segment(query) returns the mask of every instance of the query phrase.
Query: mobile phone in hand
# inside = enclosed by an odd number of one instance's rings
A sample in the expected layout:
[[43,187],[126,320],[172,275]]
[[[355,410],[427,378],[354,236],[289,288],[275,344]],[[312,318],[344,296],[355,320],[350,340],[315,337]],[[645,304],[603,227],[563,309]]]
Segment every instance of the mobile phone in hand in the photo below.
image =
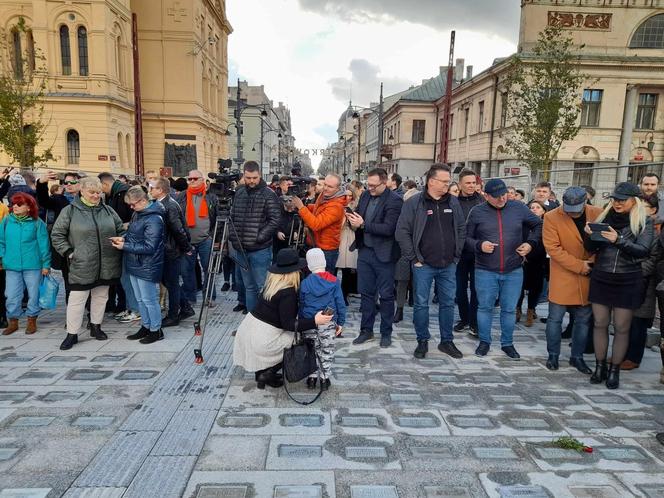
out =
[[354,210],[352,208],[348,207],[346,207],[345,210],[346,213],[349,214],[354,214]]
[[334,314],[334,309],[328,306],[328,308],[327,306],[323,312],[324,315],[328,315],[329,316]]

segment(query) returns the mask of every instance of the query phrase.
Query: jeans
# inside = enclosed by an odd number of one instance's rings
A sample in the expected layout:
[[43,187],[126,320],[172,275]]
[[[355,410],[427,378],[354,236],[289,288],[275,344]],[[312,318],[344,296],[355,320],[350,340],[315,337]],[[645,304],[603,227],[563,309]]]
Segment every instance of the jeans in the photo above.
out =
[[[212,249],[212,240],[209,238],[201,242],[192,245],[193,249],[192,254],[183,256],[182,273],[182,294],[184,299],[190,304],[196,304],[197,289],[195,271],[196,265],[199,257],[203,271],[204,279],[202,288],[206,287],[208,267]],[[213,284],[212,300],[216,299],[216,290]]]
[[140,312],[142,325],[146,328],[153,332],[158,331],[161,327],[161,312],[159,300],[159,284],[156,282],[152,282],[130,275],[130,281],[137,299]]
[[480,341],[491,344],[491,330],[494,310],[496,299],[499,299],[500,309],[501,343],[502,347],[513,345],[513,334],[515,326],[515,311],[522,287],[523,269],[519,268],[508,273],[501,273],[475,268],[475,285],[478,301],[478,332]]
[[336,274],[336,266],[338,259],[339,254],[339,250],[338,249],[334,250],[323,250],[326,262],[326,266],[325,270],[330,273],[334,275]]
[[130,280],[130,276],[125,269],[123,264],[121,279],[121,285],[125,292],[126,300],[126,309],[135,312],[139,312],[139,306]]
[[572,345],[570,357],[575,359],[582,358],[586,347],[591,323],[592,309],[590,305],[582,306],[567,306],[549,302],[549,308],[545,334],[547,342],[547,352],[551,355],[559,356],[561,348],[562,320],[566,312],[570,312],[570,319],[573,319],[572,336]]
[[418,341],[425,341],[430,339],[429,326],[429,300],[432,282],[434,282],[439,296],[438,312],[439,318],[439,327],[441,342],[453,341],[454,301],[456,289],[456,281],[457,265],[453,263],[444,268],[437,268],[424,264],[420,266],[412,266],[414,296],[415,296],[413,321]]
[[6,300],[7,318],[19,318],[22,314],[22,308],[21,306],[24,294],[24,290],[27,289],[28,295],[28,300],[26,314],[29,317],[37,317],[40,311],[39,302],[39,287],[41,280],[41,270],[28,270],[18,271],[6,270],[6,279],[5,292]]
[[381,317],[380,330],[381,336],[391,337],[394,314],[394,303],[395,299],[394,286],[395,264],[391,262],[385,263],[379,261],[373,249],[368,247],[359,249],[357,267],[358,290],[361,295],[360,309],[361,313],[361,330],[373,331],[376,314],[376,301],[377,293],[380,297],[380,311]]
[[[476,329],[477,325],[477,311],[478,305],[474,277],[474,257],[467,259],[462,255],[456,268],[456,300],[459,312],[461,322],[470,326]],[[470,283],[470,302],[468,298],[468,286]]]
[[255,251],[246,252],[246,262],[241,253],[235,254],[244,268],[241,268],[241,275],[245,290],[245,305],[248,311],[252,311],[255,307],[258,301],[258,295],[261,292],[267,276],[267,272],[272,260],[272,247],[267,248]]
[[243,283],[241,267],[237,263],[234,266],[234,280],[236,288],[238,299],[238,303],[246,307],[245,290],[244,283]]
[[173,258],[165,257],[162,278],[162,282],[168,292],[169,307],[167,316],[173,320],[177,320],[179,315],[181,299],[180,278],[183,256]]

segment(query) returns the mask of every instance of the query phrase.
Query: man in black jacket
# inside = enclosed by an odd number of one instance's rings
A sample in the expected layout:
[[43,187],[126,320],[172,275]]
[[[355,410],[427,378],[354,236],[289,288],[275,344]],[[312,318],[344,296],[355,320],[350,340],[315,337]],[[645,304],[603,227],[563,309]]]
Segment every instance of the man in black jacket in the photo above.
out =
[[[454,327],[454,332],[461,332],[469,326],[471,334],[477,335],[477,299],[474,281],[474,252],[464,248],[456,269],[456,298],[460,319]],[[467,220],[470,210],[475,206],[484,202],[484,197],[477,190],[476,172],[466,169],[459,172],[458,182],[460,190],[458,200],[463,212],[464,220]],[[470,283],[470,302],[468,298],[468,287]]]
[[128,223],[131,219],[133,212],[125,201],[125,194],[129,189],[129,185],[114,179],[114,176],[108,172],[104,172],[97,175],[102,184],[102,190],[105,196],[105,203],[114,209],[124,223]]
[[171,327],[179,324],[181,315],[184,317],[193,312],[187,301],[181,298],[180,283],[181,267],[183,263],[183,256],[192,254],[193,249],[190,242],[190,237],[182,210],[179,204],[170,197],[170,185],[168,179],[162,177],[149,181],[149,192],[152,198],[160,202],[165,207],[165,253],[162,282],[168,291],[169,307],[167,316],[162,322],[162,327]]
[[260,175],[260,166],[254,161],[247,161],[244,165],[244,185],[237,189],[230,215],[233,225],[229,231],[233,257],[240,266],[242,278],[245,289],[245,301],[247,310],[252,311],[258,301],[258,295],[264,284],[269,266],[272,260],[272,240],[277,231],[281,217],[281,207],[275,192],[270,189]]

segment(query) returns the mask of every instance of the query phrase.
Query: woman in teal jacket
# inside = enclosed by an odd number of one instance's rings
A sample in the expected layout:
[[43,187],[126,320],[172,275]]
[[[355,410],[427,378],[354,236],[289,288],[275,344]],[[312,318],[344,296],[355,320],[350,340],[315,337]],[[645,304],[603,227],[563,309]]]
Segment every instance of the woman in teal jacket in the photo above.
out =
[[0,225],[0,255],[2,267],[6,272],[6,286],[5,290],[8,324],[2,335],[9,335],[18,330],[18,320],[22,313],[21,304],[25,288],[28,292],[26,335],[37,332],[37,317],[39,313],[39,288],[41,276],[49,274],[51,263],[51,256],[49,240],[46,224],[38,216],[38,208],[35,200],[30,194],[18,193],[11,197],[12,213],[4,218]]

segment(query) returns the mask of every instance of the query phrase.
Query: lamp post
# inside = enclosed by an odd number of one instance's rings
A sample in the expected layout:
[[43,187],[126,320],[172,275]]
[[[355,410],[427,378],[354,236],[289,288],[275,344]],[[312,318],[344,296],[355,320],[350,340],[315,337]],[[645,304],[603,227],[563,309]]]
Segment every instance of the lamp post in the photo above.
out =
[[352,109],[355,111],[352,116],[353,118],[358,120],[358,165],[360,164],[359,157],[360,159],[359,149],[360,145],[359,142],[359,138],[361,130],[361,121],[359,111],[366,112],[377,115],[378,121],[378,144],[377,161],[379,165],[382,164],[382,158],[381,151],[383,144],[383,128],[384,124],[383,119],[383,83],[381,83],[380,88],[379,104],[377,109],[357,106],[352,106]]

